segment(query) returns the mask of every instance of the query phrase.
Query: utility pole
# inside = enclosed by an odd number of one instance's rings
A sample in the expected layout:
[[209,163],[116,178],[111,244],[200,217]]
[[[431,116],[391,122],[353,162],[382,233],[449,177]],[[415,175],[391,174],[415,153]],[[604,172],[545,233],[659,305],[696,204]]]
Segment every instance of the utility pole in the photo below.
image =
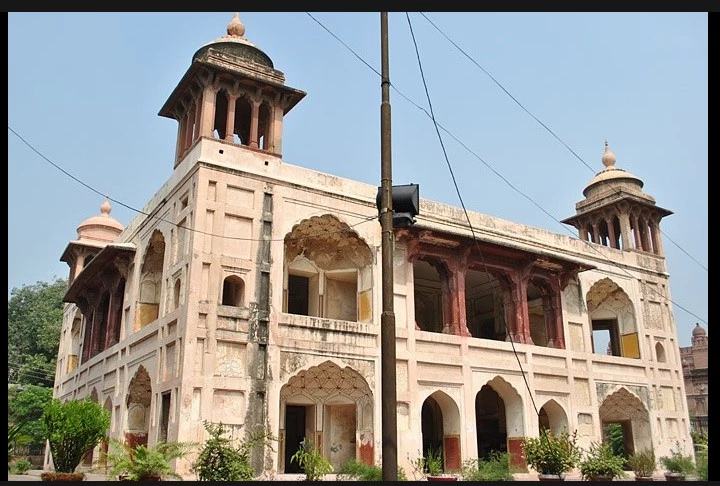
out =
[[381,202],[380,218],[382,237],[382,303],[381,326],[381,392],[382,414],[382,473],[383,481],[397,481],[397,417],[396,394],[396,363],[395,318],[393,306],[393,238],[392,178],[391,161],[391,113],[389,99],[390,84],[389,77],[388,33],[388,12],[381,12],[381,86],[382,90],[381,115]]

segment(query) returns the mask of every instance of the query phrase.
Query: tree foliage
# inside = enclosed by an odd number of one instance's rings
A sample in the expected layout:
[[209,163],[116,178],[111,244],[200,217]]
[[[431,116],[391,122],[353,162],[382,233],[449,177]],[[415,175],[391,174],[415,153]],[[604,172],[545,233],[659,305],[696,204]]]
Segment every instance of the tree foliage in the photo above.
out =
[[45,407],[52,401],[52,388],[44,387],[33,385],[27,385],[21,386],[15,385],[8,388],[8,422],[15,424],[23,424],[23,433],[29,438],[28,445],[40,446],[44,445],[46,435],[42,418]]
[[67,280],[57,278],[52,282],[38,282],[34,284],[12,289],[8,304],[8,371],[9,381],[13,383],[53,386],[63,312],[63,298],[67,288]]

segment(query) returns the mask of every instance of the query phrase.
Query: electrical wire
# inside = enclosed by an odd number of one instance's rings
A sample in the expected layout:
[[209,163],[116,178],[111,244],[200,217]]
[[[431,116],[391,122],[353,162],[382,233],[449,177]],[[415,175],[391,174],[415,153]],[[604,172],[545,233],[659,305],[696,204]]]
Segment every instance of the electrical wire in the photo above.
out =
[[[294,241],[298,239],[289,236],[282,239],[269,239],[238,237],[216,234],[207,232],[179,224],[133,207],[100,191],[72,174],[55,163],[42,153],[10,126],[7,128],[27,146],[44,160],[64,174],[88,189],[123,207],[152,219],[168,223],[175,227],[203,235],[231,240],[268,242],[289,241]],[[353,228],[367,222],[375,220],[377,216],[374,215],[363,218],[359,223],[347,224],[348,228],[343,228],[333,231],[325,231],[314,233],[304,237],[313,236],[317,237],[346,232],[349,228]]]
[[[457,194],[460,201],[472,235],[472,237],[486,273],[489,273],[485,261],[483,254],[473,229],[469,215],[465,206],[458,186],[443,142],[442,137],[437,125],[431,100],[420,57],[419,50],[408,12],[405,12],[417,59],[421,77],[432,119],[442,150],[449,171]],[[502,319],[505,326],[506,334],[510,339],[511,346],[535,412],[539,416],[539,411],[535,402],[532,390],[528,382],[527,377],[516,349],[514,341],[511,334],[508,329],[506,320]],[[493,300],[497,300],[497,289],[494,280],[491,284],[491,289],[493,293]]]
[[[549,133],[577,159],[593,173],[596,171],[562,139],[558,135],[536,116],[532,113],[513,95],[487,70],[481,65],[431,20],[423,12],[419,12],[439,33],[479,69],[484,73],[527,114],[532,118]],[[658,231],[697,264],[706,271],[708,271],[707,267],[700,262],[665,233],[658,227]]]
[[[391,84],[392,89],[404,99],[424,113],[433,123],[437,127],[447,134],[461,146],[501,179],[520,195],[527,199],[561,226],[564,230],[574,237],[576,236],[571,232],[567,226],[557,219],[529,196],[516,187],[505,177],[451,132],[431,116],[427,109],[423,107],[400,91],[392,82]],[[641,281],[641,284],[652,293],[656,295],[663,300],[673,304],[680,309],[707,325],[707,320],[702,318],[674,301],[665,295]],[[613,261],[592,246],[590,242],[581,239],[578,241],[584,241],[591,250],[596,252],[601,257],[624,272],[625,274],[634,279],[636,278],[626,270],[620,267]],[[331,33],[334,38],[339,39],[332,31],[315,18],[311,16],[314,21],[322,25],[323,29]],[[354,56],[359,58],[361,57],[344,42],[340,40],[341,44],[347,48]],[[371,67],[372,71],[377,73],[378,71]],[[367,61],[361,60],[366,65],[368,65]]]

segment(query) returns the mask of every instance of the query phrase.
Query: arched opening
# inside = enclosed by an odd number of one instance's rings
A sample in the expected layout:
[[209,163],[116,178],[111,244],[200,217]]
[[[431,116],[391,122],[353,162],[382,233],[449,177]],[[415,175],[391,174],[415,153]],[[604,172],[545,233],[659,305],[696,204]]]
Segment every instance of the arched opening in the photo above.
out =
[[541,407],[538,415],[539,425],[539,430],[546,429],[552,431],[554,434],[558,434],[569,429],[567,415],[562,407],[554,400],[550,400]]
[[659,342],[658,341],[655,345],[656,357],[657,361],[661,363],[665,363],[667,362],[667,358],[664,346]]
[[436,391],[423,402],[421,409],[422,457],[427,458],[430,453],[438,454],[442,461],[443,468],[445,472],[460,470],[462,460],[460,436],[461,429],[459,408],[454,400],[448,395],[441,391]]
[[289,313],[349,321],[371,322],[373,317],[372,312],[372,253],[367,243],[343,222],[331,215],[316,216],[297,224],[285,238],[285,274],[283,303],[284,311]]
[[140,365],[130,382],[126,401],[127,411],[127,420],[126,429],[124,434],[125,440],[131,447],[135,447],[140,444],[144,445],[148,445],[148,434],[150,422],[150,409],[152,397],[152,387],[150,375],[144,367]]
[[298,449],[303,440],[310,440],[330,462],[337,471],[352,458],[367,464],[374,464],[373,415],[372,411],[373,397],[366,380],[356,371],[348,367],[343,368],[332,362],[326,361],[320,364],[298,372],[282,387],[280,394],[281,417],[279,451],[280,469],[287,473],[303,472],[290,458]]
[[257,135],[259,147],[264,150],[271,150],[270,143],[270,132],[272,125],[271,107],[267,101],[264,101],[259,108],[258,131]]
[[609,278],[604,278],[595,283],[586,294],[587,307],[591,322],[591,338],[593,353],[634,358],[640,358],[640,352],[638,332],[636,324],[634,308],[631,300],[624,290]]
[[244,301],[244,281],[239,277],[235,275],[232,275],[225,278],[223,282],[222,299],[221,298],[222,305],[241,307]]
[[599,414],[603,432],[603,441],[622,445],[622,454],[626,457],[634,452],[653,448],[648,409],[640,399],[623,386],[603,398],[599,410]]
[[159,305],[161,301],[162,277],[165,253],[165,239],[159,230],[155,230],[150,239],[141,268],[139,301],[137,306],[136,319],[134,330],[137,330],[154,321],[159,317]]

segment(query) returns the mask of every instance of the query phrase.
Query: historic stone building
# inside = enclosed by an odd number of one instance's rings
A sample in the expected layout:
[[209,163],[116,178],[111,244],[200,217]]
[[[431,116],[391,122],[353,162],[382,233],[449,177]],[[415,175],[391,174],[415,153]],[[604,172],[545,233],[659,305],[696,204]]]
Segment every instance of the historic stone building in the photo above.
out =
[[[291,165],[282,159],[283,120],[306,93],[288,86],[268,56],[244,37],[245,28],[236,15],[222,37],[202,47],[158,114],[178,121],[176,156],[168,165],[168,179],[126,228],[110,215],[110,204],[78,227],[78,236],[61,255],[70,270],[54,394],[61,399],[92,397],[112,412],[111,435],[137,443],[204,440],[203,420],[226,423],[237,437],[261,427],[281,439],[274,449],[256,450],[252,460],[257,472],[295,472],[289,460],[303,438],[311,438],[336,468],[352,457],[370,463],[381,463],[381,231],[376,204],[378,187]],[[518,462],[521,438],[538,434],[540,427],[577,430],[583,446],[602,438],[604,424],[621,423],[628,452],[652,447],[659,458],[678,442],[692,455],[688,409],[659,222],[671,212],[656,205],[639,178],[615,166],[615,156],[606,144],[602,170],[588,183],[574,215],[564,221],[578,229],[578,239],[423,199],[414,223],[394,230],[394,308],[395,312],[398,464],[410,472],[410,462],[429,448],[441,449],[446,470],[457,470],[465,459],[483,457],[493,450],[508,450]],[[188,460],[176,467],[188,474]],[[608,340],[596,353],[598,339]]]
[[680,352],[688,407],[690,418],[691,429],[699,433],[708,434],[708,379],[709,375],[708,364],[708,341],[707,332],[697,323],[692,332],[691,346],[680,348]]

